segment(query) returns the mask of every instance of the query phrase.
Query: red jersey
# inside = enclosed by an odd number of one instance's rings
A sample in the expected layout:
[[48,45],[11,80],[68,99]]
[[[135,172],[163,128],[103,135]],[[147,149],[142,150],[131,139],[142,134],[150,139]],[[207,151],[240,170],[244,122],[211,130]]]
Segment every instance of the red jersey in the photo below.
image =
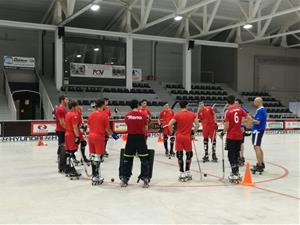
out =
[[106,113],[110,119],[111,115],[111,112],[109,106],[105,106],[104,108],[104,112],[106,112]]
[[173,110],[171,109],[166,109],[162,111],[161,111],[159,115],[159,117],[162,121],[162,126],[164,126],[168,125],[169,121],[173,118],[174,114]]
[[65,117],[67,113],[67,111],[65,107],[63,106],[57,106],[55,110],[56,126],[56,131],[60,132],[64,132],[65,130],[60,124],[59,120],[61,119],[65,119]]
[[177,134],[186,135],[191,135],[191,131],[193,126],[193,123],[196,117],[196,115],[192,112],[185,110],[183,111],[181,111],[175,114],[175,116],[173,117],[176,121],[176,136]]
[[106,112],[104,111],[95,111],[90,113],[88,118],[89,134],[100,135],[105,135],[107,130],[109,126],[109,118]]
[[243,136],[243,133],[241,128],[242,118],[247,116],[247,113],[241,108],[237,106],[230,106],[227,110],[225,114],[225,122],[227,122],[229,123],[229,127],[227,133],[227,139],[234,140],[242,140]]
[[69,113],[68,111],[65,117],[65,122],[66,132],[74,133],[73,125],[77,125],[77,126],[79,125],[79,121],[78,114],[77,112],[70,111]]
[[80,106],[77,107],[77,112],[78,116],[79,124],[82,124],[82,110]]
[[131,111],[125,115],[125,122],[127,126],[127,133],[130,134],[145,134],[145,127],[147,124],[147,118],[145,115],[138,111]]
[[201,120],[203,126],[207,126],[214,125],[215,121],[215,113],[212,107],[208,106],[207,106],[202,109],[204,110],[199,111],[198,114],[198,119]]
[[139,110],[139,112],[146,116],[147,119],[150,119],[151,115],[151,114],[150,110],[146,107],[146,108],[141,107]]

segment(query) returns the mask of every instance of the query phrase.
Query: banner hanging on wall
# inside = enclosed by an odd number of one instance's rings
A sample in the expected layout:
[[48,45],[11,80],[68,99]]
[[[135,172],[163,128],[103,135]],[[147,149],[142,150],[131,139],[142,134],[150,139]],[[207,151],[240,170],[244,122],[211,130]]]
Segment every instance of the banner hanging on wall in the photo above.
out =
[[34,69],[35,67],[35,58],[31,57],[27,57],[9,56],[4,56],[3,59],[3,64],[4,68],[22,69]]
[[31,122],[31,134],[32,136],[39,135],[48,135],[50,133],[55,133],[56,131],[55,132],[56,127],[56,123],[54,122]]
[[[70,63],[70,74],[72,77],[76,77],[97,78],[101,78],[120,79],[126,79],[126,67],[124,66],[111,65],[95,64],[74,63]],[[134,68],[132,73],[133,79],[133,81],[141,81],[142,79],[142,70],[137,68]]]

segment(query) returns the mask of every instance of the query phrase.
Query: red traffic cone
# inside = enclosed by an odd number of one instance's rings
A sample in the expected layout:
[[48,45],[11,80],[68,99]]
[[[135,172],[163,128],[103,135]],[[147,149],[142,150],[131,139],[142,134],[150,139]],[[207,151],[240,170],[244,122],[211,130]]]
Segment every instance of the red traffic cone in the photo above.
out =
[[160,135],[158,138],[157,142],[159,143],[164,141],[162,136]]
[[43,140],[39,140],[37,143],[37,146],[46,146],[48,145],[44,143]]
[[241,184],[245,186],[255,186],[255,185],[252,181],[252,177],[250,169],[250,163],[247,162],[246,165],[246,169],[243,182]]

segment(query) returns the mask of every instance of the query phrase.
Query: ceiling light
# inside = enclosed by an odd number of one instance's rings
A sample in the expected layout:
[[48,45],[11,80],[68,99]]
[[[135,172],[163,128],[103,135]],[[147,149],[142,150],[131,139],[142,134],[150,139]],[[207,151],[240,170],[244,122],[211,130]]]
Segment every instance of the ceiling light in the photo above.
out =
[[175,17],[174,18],[175,21],[179,21],[182,20],[183,17],[179,15],[178,15]]
[[252,29],[253,25],[251,24],[246,24],[242,27],[245,29]]
[[99,48],[94,48],[94,51],[99,51]]
[[98,11],[100,8],[100,6],[96,4],[92,5],[90,9],[93,11]]
[[79,54],[75,56],[78,58],[81,58],[82,56],[83,55]]

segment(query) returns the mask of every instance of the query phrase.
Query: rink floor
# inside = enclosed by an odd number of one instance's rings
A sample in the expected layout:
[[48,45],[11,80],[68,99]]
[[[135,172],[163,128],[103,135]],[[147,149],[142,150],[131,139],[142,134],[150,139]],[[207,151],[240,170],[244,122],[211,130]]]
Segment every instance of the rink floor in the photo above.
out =
[[[263,142],[263,147],[265,154],[266,170],[263,175],[253,175],[253,180],[256,184],[255,188],[232,184],[218,180],[222,175],[222,166],[221,161],[217,163],[201,163],[202,171],[209,175],[200,182],[195,154],[192,162],[193,181],[182,183],[177,181],[178,173],[177,162],[175,158],[169,159],[164,156],[163,143],[157,143],[157,138],[153,138],[148,141],[148,147],[156,150],[153,178],[149,189],[143,189],[141,183],[136,184],[136,178],[139,174],[140,163],[138,158],[135,158],[133,175],[127,188],[120,188],[118,176],[119,150],[125,144],[120,140],[116,142],[109,140],[108,150],[111,156],[102,164],[102,172],[106,182],[100,186],[93,186],[81,167],[77,168],[83,175],[80,180],[72,181],[57,172],[56,157],[57,142],[47,142],[48,146],[37,147],[35,142],[0,143],[0,165],[1,169],[0,178],[0,223],[21,223],[50,224],[56,223],[63,224],[91,224],[95,223],[116,224],[195,224],[199,223],[240,224],[299,224],[299,164],[300,134],[289,134],[273,135],[265,135]],[[250,138],[246,138],[245,147],[246,161],[255,164],[255,155],[250,144]],[[203,155],[202,138],[198,137],[198,155]],[[221,144],[218,139],[217,152],[219,159],[221,159]],[[229,167],[226,155],[226,178],[229,173]],[[241,174],[244,174],[244,168],[241,168]],[[114,183],[110,182],[112,178],[116,179]]]

